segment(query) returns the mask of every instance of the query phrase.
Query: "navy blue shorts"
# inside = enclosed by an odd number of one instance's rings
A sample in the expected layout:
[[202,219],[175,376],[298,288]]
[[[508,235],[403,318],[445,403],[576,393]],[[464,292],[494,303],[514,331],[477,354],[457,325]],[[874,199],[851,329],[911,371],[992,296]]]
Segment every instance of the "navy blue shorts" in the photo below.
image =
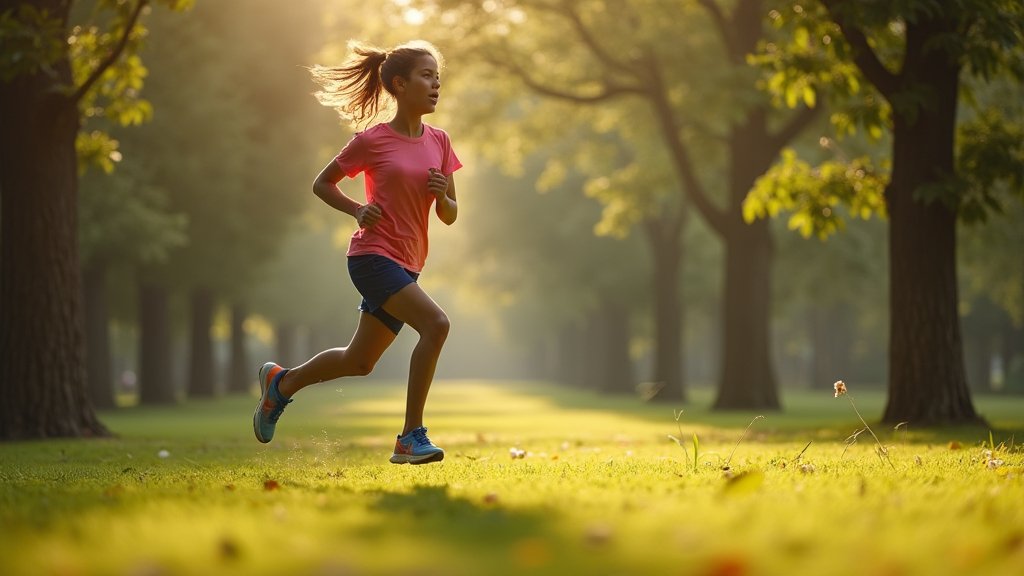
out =
[[358,310],[372,315],[382,321],[393,333],[398,334],[404,323],[385,311],[383,305],[391,295],[395,294],[409,284],[417,281],[419,274],[408,270],[389,258],[378,255],[371,254],[348,257],[349,274],[354,285],[363,298]]

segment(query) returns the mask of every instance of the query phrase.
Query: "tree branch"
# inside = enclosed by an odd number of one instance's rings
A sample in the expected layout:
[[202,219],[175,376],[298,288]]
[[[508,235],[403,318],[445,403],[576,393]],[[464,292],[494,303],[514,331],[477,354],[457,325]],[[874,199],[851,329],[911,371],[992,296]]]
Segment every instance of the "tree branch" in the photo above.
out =
[[683,182],[683,189],[710,226],[720,235],[726,234],[727,216],[724,210],[715,206],[708,196],[703,185],[696,176],[689,150],[680,137],[678,123],[655,63],[649,61],[653,82],[648,95],[679,175]]
[[630,65],[615,58],[601,44],[587,27],[578,13],[569,5],[559,3],[549,4],[543,2],[533,5],[536,9],[554,14],[567,20],[576,34],[593,56],[606,66],[622,72],[631,73],[635,71]]
[[708,11],[718,30],[726,47],[728,53],[734,62],[741,62],[744,56],[736,45],[735,38],[732,32],[734,27],[726,17],[720,6],[713,0],[698,0],[698,3]]
[[127,45],[128,40],[140,16],[143,9],[148,3],[149,0],[139,0],[134,9],[125,28],[124,33],[112,51],[96,68],[76,91],[72,97],[72,101],[76,103],[81,100],[107,69],[111,67],[121,55]]
[[499,69],[504,69],[510,72],[518,78],[532,91],[538,94],[552,98],[583,104],[590,104],[609,100],[619,96],[630,94],[643,94],[643,90],[637,86],[633,86],[617,84],[607,81],[602,82],[602,88],[598,93],[588,94],[553,88],[534,78],[523,68],[513,63],[508,59],[501,60],[493,58],[485,58],[489,64]]
[[844,6],[845,0],[821,0],[825,7],[842,32],[847,41],[854,50],[854,61],[868,80],[889,100],[898,88],[899,76],[893,74],[885,67],[869,44],[862,28],[858,26],[850,19],[848,9]]

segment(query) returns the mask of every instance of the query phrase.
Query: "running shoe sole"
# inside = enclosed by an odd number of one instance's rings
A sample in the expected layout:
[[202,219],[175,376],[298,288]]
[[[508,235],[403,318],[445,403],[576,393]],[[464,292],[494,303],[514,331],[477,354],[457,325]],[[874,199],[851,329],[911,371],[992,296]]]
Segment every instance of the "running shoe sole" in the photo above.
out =
[[443,461],[444,456],[444,452],[439,452],[432,454],[419,456],[404,454],[393,454],[390,459],[390,462],[394,464],[408,464],[417,465]]
[[259,380],[261,388],[261,399],[255,410],[253,417],[254,432],[258,441],[262,443],[268,443],[271,439],[265,439],[261,436],[258,423],[259,416],[264,402],[269,391],[269,383],[266,377],[267,374],[276,364],[272,362],[266,362],[261,368],[259,372]]

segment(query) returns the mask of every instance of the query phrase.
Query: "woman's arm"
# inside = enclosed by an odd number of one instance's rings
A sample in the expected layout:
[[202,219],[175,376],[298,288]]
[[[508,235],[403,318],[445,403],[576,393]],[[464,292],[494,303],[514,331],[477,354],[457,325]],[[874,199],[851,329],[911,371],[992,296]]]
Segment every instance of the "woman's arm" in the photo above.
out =
[[333,160],[317,175],[312,187],[314,194],[330,206],[354,217],[361,228],[367,228],[377,223],[380,219],[382,214],[379,206],[372,204],[362,205],[342,192],[337,185],[345,176],[340,166]]
[[448,225],[453,224],[457,218],[458,212],[458,205],[456,199],[456,189],[453,173],[446,178],[438,171],[432,169],[428,186],[431,192],[435,194],[436,198],[436,204],[435,211],[441,221]]

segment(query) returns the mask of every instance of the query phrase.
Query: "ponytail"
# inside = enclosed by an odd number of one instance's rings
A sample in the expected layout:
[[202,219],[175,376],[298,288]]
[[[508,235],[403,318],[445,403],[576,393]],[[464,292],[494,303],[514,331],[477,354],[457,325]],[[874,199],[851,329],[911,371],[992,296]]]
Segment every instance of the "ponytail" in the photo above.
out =
[[[375,118],[382,109],[383,91],[392,96],[392,81],[397,76],[408,78],[416,59],[423,55],[430,55],[436,60],[439,71],[443,66],[443,58],[434,46],[424,41],[414,41],[397,47],[390,51],[351,40],[348,45],[352,56],[340,67],[315,65],[309,69],[313,79],[322,89],[313,94],[321,104],[336,109],[342,119],[356,126],[365,125]],[[384,102],[385,110],[391,102]]]

